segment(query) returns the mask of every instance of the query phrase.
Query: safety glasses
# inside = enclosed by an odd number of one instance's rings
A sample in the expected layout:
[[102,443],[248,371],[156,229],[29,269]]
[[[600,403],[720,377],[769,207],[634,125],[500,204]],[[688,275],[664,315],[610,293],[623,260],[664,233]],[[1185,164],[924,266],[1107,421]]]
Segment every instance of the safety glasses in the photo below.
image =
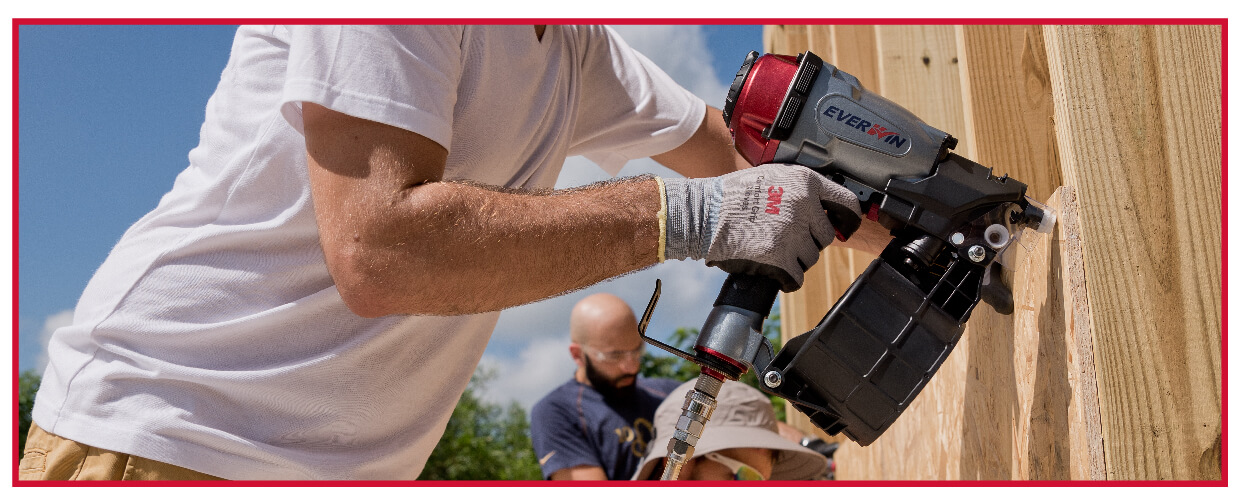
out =
[[587,350],[588,355],[597,361],[607,363],[612,363],[626,360],[639,361],[645,350],[645,343],[636,349],[630,350],[600,351],[583,345],[582,348]]
[[733,474],[733,480],[742,480],[761,481],[765,479],[759,471],[749,465],[715,452],[710,452],[703,455],[708,459],[719,463],[727,467]]

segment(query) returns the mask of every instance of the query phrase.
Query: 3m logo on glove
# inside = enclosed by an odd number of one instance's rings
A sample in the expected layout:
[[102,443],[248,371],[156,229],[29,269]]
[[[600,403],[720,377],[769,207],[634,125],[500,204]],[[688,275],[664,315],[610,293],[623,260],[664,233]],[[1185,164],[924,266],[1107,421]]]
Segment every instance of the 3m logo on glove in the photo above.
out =
[[780,210],[779,205],[782,200],[783,188],[781,187],[771,186],[768,190],[767,202],[765,212],[769,214],[780,214]]

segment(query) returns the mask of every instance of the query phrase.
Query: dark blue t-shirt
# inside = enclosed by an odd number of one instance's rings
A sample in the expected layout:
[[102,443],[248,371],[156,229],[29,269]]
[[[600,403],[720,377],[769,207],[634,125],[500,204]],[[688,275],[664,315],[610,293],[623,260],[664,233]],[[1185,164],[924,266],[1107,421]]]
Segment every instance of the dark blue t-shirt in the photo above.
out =
[[584,465],[601,467],[610,480],[629,479],[637,469],[641,460],[653,445],[648,444],[654,437],[652,419],[657,406],[681,383],[668,379],[647,379],[639,377],[633,399],[625,402],[605,401],[604,397],[592,387],[572,380],[555,389],[533,406],[531,417],[532,441],[545,479],[561,469]]

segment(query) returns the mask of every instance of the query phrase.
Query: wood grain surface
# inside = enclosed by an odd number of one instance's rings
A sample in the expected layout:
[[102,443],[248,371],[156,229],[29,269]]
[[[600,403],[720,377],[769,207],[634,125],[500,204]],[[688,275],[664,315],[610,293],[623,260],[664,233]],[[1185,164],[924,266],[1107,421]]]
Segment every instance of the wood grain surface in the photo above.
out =
[[1045,26],[1058,146],[1065,183],[1076,187],[1080,203],[1087,289],[1089,296],[1108,479],[1219,479],[1221,450],[1221,133],[1221,33],[1218,26]]
[[[1087,461],[1069,462],[1070,455],[1084,450],[1069,448],[1070,429],[1077,431],[1083,423],[1069,419],[1071,402],[1095,417],[1093,431],[1098,435],[1097,399],[1073,399],[1077,389],[1069,384],[1067,368],[1073,365],[1066,338],[1065,306],[1079,301],[1085,306],[1084,289],[1078,297],[1059,295],[1064,263],[1080,263],[1080,259],[1065,260],[1055,250],[1043,249],[1030,260],[1017,260],[1005,269],[1003,280],[1014,290],[1015,315],[999,315],[988,305],[978,305],[969,323],[970,346],[960,466],[964,479],[1102,479],[1102,459],[1096,455],[1095,472]],[[1060,200],[1046,201],[1060,181],[1048,74],[1041,27],[1021,26],[960,26],[955,29],[959,48],[965,123],[963,135],[975,148],[974,160],[1027,184],[1027,194],[1058,208]],[[1013,250],[1024,256],[1025,247]]]
[[1041,26],[997,26],[971,25],[957,28],[962,74],[963,104],[968,119],[961,134],[975,146],[974,161],[991,167],[999,174],[1006,174],[1028,185],[1027,195],[1042,201],[1062,183],[1057,156],[1049,71]]

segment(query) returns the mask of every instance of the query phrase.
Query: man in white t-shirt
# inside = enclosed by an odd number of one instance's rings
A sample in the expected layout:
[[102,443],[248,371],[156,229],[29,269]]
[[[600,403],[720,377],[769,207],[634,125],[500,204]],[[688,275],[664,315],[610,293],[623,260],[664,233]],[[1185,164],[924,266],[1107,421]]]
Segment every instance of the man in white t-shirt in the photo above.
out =
[[[727,270],[769,274],[791,291],[835,233],[856,228],[856,201],[849,192],[800,167],[747,167],[731,149],[729,133],[715,113],[606,28],[566,26],[265,26],[240,28],[189,162],[157,207],[129,228],[85,288],[70,325],[55,332],[20,475],[21,479],[411,479],[417,477],[477,364],[500,310],[583,287],[669,259],[704,259]],[[649,156],[692,179],[631,178],[574,190],[549,191],[566,156],[581,154],[614,173],[629,159]],[[753,218],[744,206],[759,184],[783,189],[780,213]],[[829,222],[824,204],[848,208]]]

